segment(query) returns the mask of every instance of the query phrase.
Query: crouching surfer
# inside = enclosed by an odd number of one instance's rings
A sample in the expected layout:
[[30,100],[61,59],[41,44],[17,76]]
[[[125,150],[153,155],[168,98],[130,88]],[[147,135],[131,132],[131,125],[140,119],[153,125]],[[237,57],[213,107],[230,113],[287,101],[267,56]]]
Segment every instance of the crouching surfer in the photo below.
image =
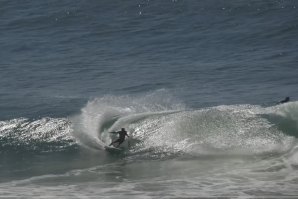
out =
[[124,142],[125,138],[125,136],[129,137],[126,130],[124,129],[126,128],[122,128],[121,131],[115,132],[111,132],[109,133],[113,133],[117,134],[115,133],[119,134],[119,138],[117,140],[113,141],[112,142],[109,146],[114,145],[112,144],[118,143],[118,146],[116,147],[119,147],[121,143],[122,144]]

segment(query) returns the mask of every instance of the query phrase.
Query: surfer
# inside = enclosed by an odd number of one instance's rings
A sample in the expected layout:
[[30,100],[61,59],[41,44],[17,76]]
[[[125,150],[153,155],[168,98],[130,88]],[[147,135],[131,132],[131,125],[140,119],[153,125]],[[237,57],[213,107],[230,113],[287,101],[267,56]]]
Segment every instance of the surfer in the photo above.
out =
[[290,97],[286,97],[285,99],[279,102],[279,104],[286,103],[290,101]]
[[109,132],[111,133],[115,133],[119,134],[119,138],[111,143],[109,146],[114,145],[112,144],[118,143],[118,146],[116,147],[119,147],[121,143],[122,144],[124,142],[125,138],[125,136],[129,137],[126,130],[124,129],[126,128],[122,128],[121,131],[115,132]]

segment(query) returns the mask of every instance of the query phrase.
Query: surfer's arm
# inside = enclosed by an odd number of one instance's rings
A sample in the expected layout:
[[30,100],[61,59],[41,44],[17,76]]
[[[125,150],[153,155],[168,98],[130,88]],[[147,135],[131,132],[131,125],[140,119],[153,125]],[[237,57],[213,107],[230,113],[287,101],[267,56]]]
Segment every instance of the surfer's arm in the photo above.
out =
[[110,132],[108,133],[116,134],[119,132]]

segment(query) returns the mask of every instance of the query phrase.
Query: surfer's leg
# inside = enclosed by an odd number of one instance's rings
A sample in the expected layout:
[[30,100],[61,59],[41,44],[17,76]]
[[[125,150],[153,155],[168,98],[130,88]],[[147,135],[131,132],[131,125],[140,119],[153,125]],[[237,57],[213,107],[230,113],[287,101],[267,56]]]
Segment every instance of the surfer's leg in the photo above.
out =
[[118,142],[120,142],[118,138],[117,140],[113,141],[109,146],[110,146]]
[[117,139],[116,141],[112,141],[110,145],[108,146],[110,146],[117,142]]
[[119,147],[124,141],[124,139],[119,139],[118,141],[119,143],[117,147]]

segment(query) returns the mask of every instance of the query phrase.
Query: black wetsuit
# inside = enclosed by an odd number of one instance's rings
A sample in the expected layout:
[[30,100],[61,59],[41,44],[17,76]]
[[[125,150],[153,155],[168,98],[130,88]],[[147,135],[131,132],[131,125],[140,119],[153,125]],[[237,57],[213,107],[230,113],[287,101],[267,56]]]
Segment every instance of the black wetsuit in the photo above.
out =
[[113,144],[117,143],[118,142],[119,143],[118,146],[124,142],[125,138],[125,136],[129,137],[126,131],[125,130],[123,131],[124,130],[121,131],[115,132],[119,134],[119,138],[111,143],[110,146]]

